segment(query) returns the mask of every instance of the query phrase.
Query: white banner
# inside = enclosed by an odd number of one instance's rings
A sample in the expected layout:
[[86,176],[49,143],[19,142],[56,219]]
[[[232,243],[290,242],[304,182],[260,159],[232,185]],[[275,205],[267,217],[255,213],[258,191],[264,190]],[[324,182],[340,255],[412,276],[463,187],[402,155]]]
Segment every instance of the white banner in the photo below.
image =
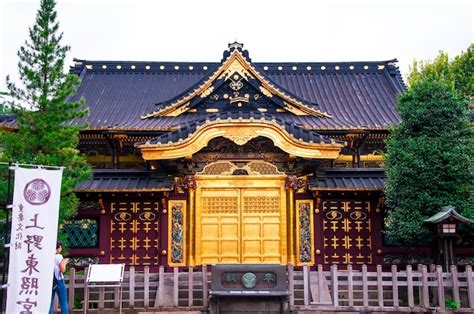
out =
[[53,272],[57,235],[62,169],[48,170],[40,168],[34,169],[21,168],[16,165],[15,173],[10,250],[7,295],[7,306],[6,313],[48,313],[51,301]]

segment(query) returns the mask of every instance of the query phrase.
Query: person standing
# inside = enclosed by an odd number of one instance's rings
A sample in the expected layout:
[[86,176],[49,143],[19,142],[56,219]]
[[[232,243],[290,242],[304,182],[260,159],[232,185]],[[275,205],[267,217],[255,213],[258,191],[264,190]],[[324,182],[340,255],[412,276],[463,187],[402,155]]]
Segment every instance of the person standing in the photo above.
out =
[[64,258],[61,254],[63,247],[62,243],[57,240],[56,251],[54,266],[54,276],[56,280],[56,286],[53,285],[52,295],[51,299],[51,303],[49,313],[53,314],[53,307],[55,295],[56,293],[58,296],[61,312],[61,314],[67,314],[68,312],[67,293],[66,286],[65,286],[63,273],[65,272],[67,263],[69,262],[69,258]]

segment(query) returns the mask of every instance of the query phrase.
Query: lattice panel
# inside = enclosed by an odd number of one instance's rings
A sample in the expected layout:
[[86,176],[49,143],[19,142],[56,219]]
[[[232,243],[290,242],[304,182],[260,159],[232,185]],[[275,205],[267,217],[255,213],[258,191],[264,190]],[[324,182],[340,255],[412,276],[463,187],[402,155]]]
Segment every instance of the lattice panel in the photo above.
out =
[[238,197],[203,197],[202,200],[203,207],[202,208],[202,212],[206,214],[217,214],[222,213],[222,214],[226,213],[235,214],[238,212]]
[[265,162],[260,161],[256,161],[254,162],[250,162],[248,166],[251,170],[253,172],[255,172],[262,175],[270,175],[283,174],[282,172],[278,171],[277,167],[275,165]]
[[322,201],[323,229],[324,236],[323,240],[324,254],[324,264],[371,264],[373,260],[371,225],[371,211],[370,202],[366,201]]
[[159,202],[135,201],[137,202],[112,202],[110,205],[111,218],[110,257],[110,263],[124,263],[128,265],[154,265],[158,264],[159,248],[158,244],[159,236]]
[[229,162],[225,161],[223,162],[216,162],[205,166],[201,174],[206,175],[214,175],[227,174],[231,174],[230,171],[233,168],[235,168],[235,165]]
[[246,213],[280,213],[280,197],[264,196],[245,196],[243,199],[243,208]]
[[205,166],[203,170],[199,175],[232,175],[239,171],[239,170],[244,171],[249,175],[281,175],[285,173],[278,171],[278,168],[274,165],[270,163],[263,161],[252,161],[245,165],[244,166],[240,165],[239,166],[229,161],[218,161]]
[[68,243],[71,248],[92,248],[97,247],[98,243],[98,221],[95,219],[76,219],[68,221],[64,224],[63,229],[66,234],[68,239]]

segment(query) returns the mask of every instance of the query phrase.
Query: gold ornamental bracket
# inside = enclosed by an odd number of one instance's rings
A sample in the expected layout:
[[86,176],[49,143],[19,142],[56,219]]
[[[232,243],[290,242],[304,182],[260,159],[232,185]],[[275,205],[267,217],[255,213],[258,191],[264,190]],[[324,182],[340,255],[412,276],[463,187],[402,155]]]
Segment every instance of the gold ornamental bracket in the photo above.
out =
[[274,121],[249,119],[225,119],[227,120],[215,119],[217,120],[207,122],[197,127],[195,131],[186,138],[176,142],[160,143],[152,143],[148,142],[136,146],[141,149],[142,155],[145,160],[155,160],[174,159],[189,156],[194,154],[206,146],[213,139],[219,137],[225,137],[239,145],[243,145],[249,140],[259,136],[271,139],[275,145],[289,154],[303,158],[320,159],[335,159],[339,157],[341,149],[344,145],[333,140],[329,143],[316,143],[311,141],[307,142],[296,138],[283,127]]
[[214,90],[214,81],[221,80],[227,81],[237,74],[244,80],[249,81],[251,78],[257,80],[261,84],[259,88],[263,95],[269,98],[275,96],[279,97],[283,100],[285,109],[297,115],[309,115],[318,117],[331,118],[330,114],[321,111],[310,106],[303,101],[290,95],[270,80],[252,65],[245,57],[239,49],[231,49],[230,54],[214,72],[200,83],[195,89],[183,95],[179,96],[164,107],[156,111],[141,116],[141,119],[169,116],[173,117],[178,116],[190,109],[190,104],[194,98],[207,98]]

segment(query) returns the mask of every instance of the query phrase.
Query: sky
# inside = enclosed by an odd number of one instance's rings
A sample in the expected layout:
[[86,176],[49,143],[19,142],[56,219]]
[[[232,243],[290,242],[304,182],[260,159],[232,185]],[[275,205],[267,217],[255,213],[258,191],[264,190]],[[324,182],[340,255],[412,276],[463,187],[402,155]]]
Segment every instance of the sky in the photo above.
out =
[[[376,1],[320,0],[242,0],[236,1],[210,0],[56,0],[60,29],[64,34],[63,43],[72,46],[65,63],[70,66],[73,58],[90,60],[219,62],[227,44],[236,40],[243,43],[253,61],[258,62],[378,61],[398,58],[401,72],[405,77],[413,60],[432,60],[442,49],[452,57],[464,51],[474,40],[474,1],[465,0],[380,0]],[[8,73],[17,81],[17,51],[28,37],[28,28],[32,26],[40,0],[0,0],[0,90],[5,90],[5,78]]]

